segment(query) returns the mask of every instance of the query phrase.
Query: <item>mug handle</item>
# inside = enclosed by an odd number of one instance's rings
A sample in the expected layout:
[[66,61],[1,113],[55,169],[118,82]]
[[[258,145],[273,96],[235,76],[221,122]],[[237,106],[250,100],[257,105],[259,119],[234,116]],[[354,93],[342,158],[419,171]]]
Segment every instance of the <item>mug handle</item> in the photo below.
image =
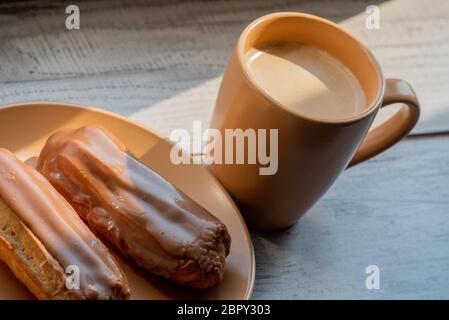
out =
[[399,141],[409,133],[418,121],[420,110],[420,106],[417,97],[410,84],[400,79],[386,79],[386,88],[383,102],[381,108],[394,103],[404,103],[400,110],[386,122],[373,130],[369,131],[363,142],[359,148],[348,166],[348,168],[366,160],[384,151]]

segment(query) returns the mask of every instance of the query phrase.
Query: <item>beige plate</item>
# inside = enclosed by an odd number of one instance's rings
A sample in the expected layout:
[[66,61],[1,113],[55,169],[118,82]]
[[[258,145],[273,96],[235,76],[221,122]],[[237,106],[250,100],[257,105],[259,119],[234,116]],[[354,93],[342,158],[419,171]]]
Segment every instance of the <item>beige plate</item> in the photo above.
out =
[[[224,281],[214,288],[203,291],[196,291],[179,287],[155,276],[148,275],[132,267],[119,258],[131,284],[132,299],[249,299],[253,288],[255,271],[254,253],[251,240],[244,222],[236,206],[228,194],[211,173],[200,165],[173,165],[169,159],[169,152],[172,145],[166,138],[127,119],[118,115],[98,109],[63,103],[33,102],[0,107],[0,146],[8,149],[24,160],[38,155],[49,135],[62,128],[75,128],[89,124],[100,124],[116,135],[144,163],[156,171],[207,209],[225,223],[232,238],[231,252],[226,261]],[[4,264],[0,262],[0,299],[26,299],[32,297],[25,287],[19,283]]]

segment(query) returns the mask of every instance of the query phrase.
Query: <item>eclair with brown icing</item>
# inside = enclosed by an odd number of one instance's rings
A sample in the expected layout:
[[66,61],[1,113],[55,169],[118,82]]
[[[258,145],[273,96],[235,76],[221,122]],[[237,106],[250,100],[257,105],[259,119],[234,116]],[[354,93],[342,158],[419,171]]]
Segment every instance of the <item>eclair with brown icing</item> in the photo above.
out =
[[215,285],[223,278],[225,259],[229,252],[231,239],[225,225],[205,209],[179,190],[158,174],[138,161],[121,142],[106,130],[94,125],[73,130],[65,130],[57,132],[49,138],[39,157],[38,169],[72,205],[91,228],[112,242],[124,255],[133,259],[138,265],[179,284],[195,288],[207,288]]
[[117,263],[108,250],[84,223],[70,205],[40,173],[17,158],[11,152],[0,148],[0,259],[6,263],[18,279],[25,284],[38,299],[125,299],[129,297],[130,291],[126,277]]

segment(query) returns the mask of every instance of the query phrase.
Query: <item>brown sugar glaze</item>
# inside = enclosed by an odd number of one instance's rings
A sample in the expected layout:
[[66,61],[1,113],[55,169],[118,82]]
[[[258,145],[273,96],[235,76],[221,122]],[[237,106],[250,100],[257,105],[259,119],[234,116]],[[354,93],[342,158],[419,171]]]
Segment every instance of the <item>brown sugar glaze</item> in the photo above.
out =
[[28,165],[23,163],[11,153],[4,149],[0,149],[0,195],[7,204],[42,243],[52,256],[60,263],[64,270],[71,265],[79,268],[80,282],[80,289],[73,289],[76,295],[90,299],[127,298],[130,293],[127,281],[120,268],[105,246],[101,243],[83,222],[71,206],[40,173]]
[[[170,273],[175,273],[193,261],[203,274],[216,273],[221,279],[225,256],[229,253],[230,237],[223,223],[159,175],[136,160],[124,145],[103,128],[91,126],[77,129],[60,131],[50,137],[39,157],[38,168],[49,180],[69,201],[88,224],[114,243],[124,254],[131,257],[140,265],[155,273],[170,278]],[[171,279],[189,286],[189,279],[179,281]]]

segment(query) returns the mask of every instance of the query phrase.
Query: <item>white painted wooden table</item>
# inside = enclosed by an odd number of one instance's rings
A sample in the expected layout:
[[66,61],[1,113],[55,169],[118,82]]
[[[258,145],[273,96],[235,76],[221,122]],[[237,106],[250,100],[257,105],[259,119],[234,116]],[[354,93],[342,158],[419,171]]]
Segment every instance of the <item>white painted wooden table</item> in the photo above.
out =
[[[422,118],[412,136],[382,155],[345,172],[320,202],[294,227],[278,233],[251,232],[256,250],[257,270],[254,298],[449,298],[449,12],[449,0],[338,1],[117,1],[14,1],[0,4],[0,103],[34,100],[66,101],[97,106],[123,114],[167,135],[174,129],[180,127],[191,129],[193,120],[201,120],[205,128],[208,124],[221,77],[233,46],[243,27],[258,16],[275,11],[301,11],[323,16],[341,24],[356,35],[372,49],[383,67],[386,76],[404,78],[414,86],[422,104]],[[76,3],[81,9],[81,30],[65,30],[65,6]],[[381,273],[381,290],[366,290],[365,285],[365,268],[372,264],[379,266]],[[370,4],[380,5],[380,30],[366,30],[365,25],[365,7]],[[389,115],[383,112],[377,121],[382,121]]]

